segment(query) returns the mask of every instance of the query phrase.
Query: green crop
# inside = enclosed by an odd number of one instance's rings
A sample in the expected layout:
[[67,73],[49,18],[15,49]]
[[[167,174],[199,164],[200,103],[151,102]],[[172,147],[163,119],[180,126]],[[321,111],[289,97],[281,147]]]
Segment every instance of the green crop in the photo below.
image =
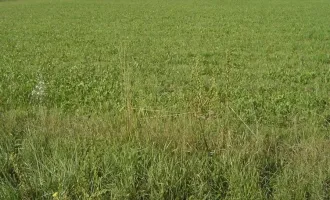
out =
[[330,129],[330,32],[329,19],[330,3],[326,0],[309,1],[287,0],[180,0],[176,1],[136,0],[60,0],[52,1],[28,0],[0,1],[0,199],[330,199],[329,137]]

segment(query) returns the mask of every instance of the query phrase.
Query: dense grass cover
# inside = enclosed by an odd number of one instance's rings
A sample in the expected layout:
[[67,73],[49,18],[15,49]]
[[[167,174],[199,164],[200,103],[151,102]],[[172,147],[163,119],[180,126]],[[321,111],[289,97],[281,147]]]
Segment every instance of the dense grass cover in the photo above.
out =
[[307,1],[295,0],[128,0],[58,0],[54,1],[17,0],[0,2],[0,199],[325,199],[330,199],[330,30],[329,22],[330,4],[328,0]]

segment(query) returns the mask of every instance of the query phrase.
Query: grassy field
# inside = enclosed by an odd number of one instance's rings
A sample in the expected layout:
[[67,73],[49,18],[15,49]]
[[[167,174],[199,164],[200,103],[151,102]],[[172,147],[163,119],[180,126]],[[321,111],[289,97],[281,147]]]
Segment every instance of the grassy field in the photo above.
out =
[[329,0],[162,0],[17,0],[13,1],[0,1],[0,199],[207,199],[317,199],[330,200],[330,4]]

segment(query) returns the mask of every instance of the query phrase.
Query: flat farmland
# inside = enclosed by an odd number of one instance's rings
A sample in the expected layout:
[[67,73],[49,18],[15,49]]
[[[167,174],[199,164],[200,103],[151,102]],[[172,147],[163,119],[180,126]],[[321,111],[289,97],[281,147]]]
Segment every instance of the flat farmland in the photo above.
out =
[[0,199],[325,199],[330,199],[330,2],[326,0],[305,1],[293,0],[163,0],[52,0],[0,1]]

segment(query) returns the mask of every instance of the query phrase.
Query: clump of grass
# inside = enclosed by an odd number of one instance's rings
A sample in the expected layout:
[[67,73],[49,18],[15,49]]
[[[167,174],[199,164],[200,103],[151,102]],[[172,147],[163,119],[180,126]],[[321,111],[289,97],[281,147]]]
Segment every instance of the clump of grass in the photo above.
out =
[[[230,136],[225,147],[222,143],[223,131],[212,136],[212,132],[205,133],[195,131],[202,130],[212,130],[210,124],[198,122],[199,118],[190,118],[183,116],[167,120],[162,118],[152,121],[140,121],[141,126],[133,128],[131,133],[127,133],[125,128],[112,126],[106,118],[88,117],[84,118],[68,117],[56,111],[46,112],[40,110],[36,111],[13,113],[5,113],[6,125],[1,131],[3,138],[8,138],[1,142],[2,153],[1,158],[5,164],[1,169],[2,197],[49,198],[55,193],[59,199],[63,198],[136,199],[186,199],[190,198],[233,199],[242,197],[252,199],[274,199],[293,196],[298,198],[308,194],[312,198],[319,196],[326,196],[327,188],[326,183],[328,175],[326,165],[329,161],[327,155],[326,142],[310,137],[300,141],[285,140],[284,137],[267,136],[260,130],[258,135],[249,138],[250,132],[233,132]],[[172,129],[166,130],[160,135],[154,132],[154,127],[165,121]],[[281,135],[288,136],[293,132],[288,132]],[[194,122],[188,126],[189,119]],[[184,130],[180,125],[185,122]],[[204,137],[205,142],[199,141]],[[308,157],[301,157],[307,153]],[[298,190],[291,190],[294,186]],[[30,117],[33,113],[34,119]]]

